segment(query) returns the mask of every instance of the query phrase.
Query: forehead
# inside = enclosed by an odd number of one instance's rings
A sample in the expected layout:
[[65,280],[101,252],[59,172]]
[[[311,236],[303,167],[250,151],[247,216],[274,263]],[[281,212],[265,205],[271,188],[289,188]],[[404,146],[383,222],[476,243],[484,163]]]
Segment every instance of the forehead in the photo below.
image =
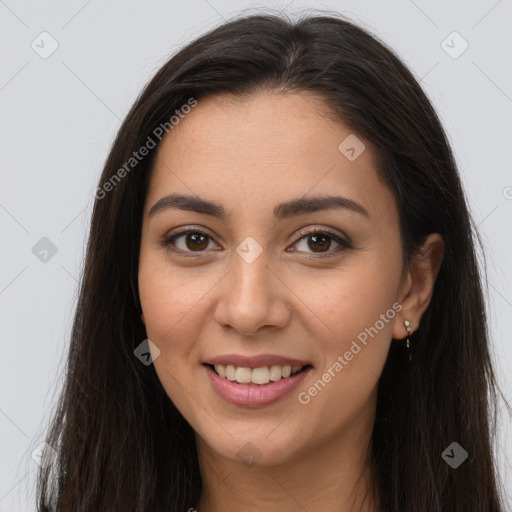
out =
[[[184,116],[163,139],[159,146],[149,185],[145,214],[161,196],[175,192],[193,194],[225,204],[228,210],[251,215],[263,213],[263,209],[271,211],[274,205],[283,201],[311,195],[342,195],[360,203],[367,209],[374,220],[396,213],[392,194],[379,178],[374,163],[374,152],[369,142],[356,135],[343,123],[330,119],[326,114],[326,106],[320,98],[311,94],[262,92],[238,98],[227,94],[212,96],[198,101],[197,106]],[[346,153],[347,148],[354,147],[356,153]]]

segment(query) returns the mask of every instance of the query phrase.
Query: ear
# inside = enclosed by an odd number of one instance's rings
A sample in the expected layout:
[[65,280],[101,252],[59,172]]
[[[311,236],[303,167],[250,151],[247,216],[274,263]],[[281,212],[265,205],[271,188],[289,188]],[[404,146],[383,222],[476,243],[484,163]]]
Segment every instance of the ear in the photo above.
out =
[[444,242],[441,236],[437,233],[432,233],[427,237],[418,254],[413,256],[408,269],[406,277],[400,291],[399,298],[402,308],[397,316],[393,329],[393,339],[404,339],[408,334],[403,320],[408,320],[413,331],[418,330],[421,318],[430,303],[433,294],[435,282],[440,269],[444,254]]
[[141,319],[144,324],[145,324],[144,316],[143,312],[141,315]]

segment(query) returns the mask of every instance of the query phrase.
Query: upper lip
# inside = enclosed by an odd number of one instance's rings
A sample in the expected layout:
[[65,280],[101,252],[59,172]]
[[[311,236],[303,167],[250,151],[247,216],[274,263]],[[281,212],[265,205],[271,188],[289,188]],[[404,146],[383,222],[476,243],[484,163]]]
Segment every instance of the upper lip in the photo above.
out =
[[257,368],[262,367],[275,365],[284,366],[304,366],[310,364],[312,364],[307,361],[295,359],[283,356],[268,354],[262,354],[254,356],[246,356],[239,354],[225,354],[207,360],[204,364],[223,365],[233,365],[239,367]]

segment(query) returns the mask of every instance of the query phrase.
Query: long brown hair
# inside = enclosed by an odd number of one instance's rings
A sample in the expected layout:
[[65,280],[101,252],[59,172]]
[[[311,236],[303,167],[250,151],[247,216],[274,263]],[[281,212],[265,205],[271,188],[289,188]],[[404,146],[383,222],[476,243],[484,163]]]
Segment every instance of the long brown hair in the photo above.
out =
[[[338,14],[307,15],[294,22],[282,16],[263,14],[234,18],[192,42],[167,61],[146,86],[125,119],[112,146],[98,186],[69,349],[65,383],[45,440],[59,453],[54,463],[38,473],[38,512],[158,511],[181,512],[196,506],[202,488],[193,431],[166,394],[152,365],[143,365],[133,352],[146,337],[137,290],[137,276],[143,205],[156,149],[131,167],[125,167],[134,153],[151,139],[158,144],[157,132],[183,105],[220,92],[243,96],[258,89],[314,93],[324,100],[328,113],[373,143],[377,149],[378,172],[395,195],[399,211],[404,263],[409,261],[429,233],[440,233],[445,241],[445,254],[429,307],[422,318],[421,328],[412,335],[412,361],[410,365],[401,344],[393,342],[379,383],[377,413],[370,449],[383,510],[397,512],[503,512],[502,490],[495,467],[493,444],[496,428],[498,387],[491,363],[482,278],[476,251],[482,244],[467,205],[456,163],[437,114],[414,76],[382,41]],[[455,441],[468,453],[468,459],[455,470],[443,460],[442,453]]]

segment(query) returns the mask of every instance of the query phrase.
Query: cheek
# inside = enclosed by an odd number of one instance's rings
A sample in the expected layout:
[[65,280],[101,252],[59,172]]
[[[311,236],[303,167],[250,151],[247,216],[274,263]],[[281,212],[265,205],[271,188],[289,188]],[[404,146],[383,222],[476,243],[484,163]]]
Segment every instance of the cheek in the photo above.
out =
[[[314,315],[304,307],[304,315],[308,314],[311,319],[310,328],[322,357],[315,388],[311,390],[313,394],[317,393],[316,404],[321,416],[327,411],[340,421],[344,421],[352,414],[356,414],[367,402],[376,386],[386,360],[392,336],[392,330],[398,304],[393,308],[395,298],[393,291],[396,287],[394,270],[379,263],[375,256],[352,266],[310,283],[309,287],[298,285],[294,289],[299,297],[309,297],[305,302]],[[332,404],[343,404],[343,407],[332,410]]]
[[354,270],[334,279],[326,280],[322,292],[313,293],[309,303],[315,314],[315,326],[311,329],[316,332],[315,340],[322,355],[322,361],[315,380],[299,391],[307,394],[302,398],[311,400],[310,405],[305,405],[315,411],[319,425],[323,425],[326,435],[335,432],[339,426],[371,409],[367,409],[370,400],[375,397],[376,387],[388,354],[396,311],[393,307],[394,297],[390,290],[389,283],[384,282],[376,283],[379,273],[368,272],[368,267],[365,272],[360,273]]
[[[364,340],[364,333],[378,322],[377,329],[386,339],[391,332],[395,311],[392,307],[395,300],[396,272],[379,264],[373,256],[345,268],[313,279],[295,279],[293,286],[294,293],[298,299],[295,304],[303,309],[300,315],[315,322],[319,334],[331,348],[342,349],[348,341],[354,339],[361,333]],[[384,323],[379,321],[384,314]]]
[[183,414],[190,415],[190,396],[185,390],[193,388],[194,373],[199,355],[193,342],[199,338],[201,324],[198,320],[198,316],[205,316],[204,307],[201,301],[209,287],[201,286],[200,280],[191,276],[185,278],[182,269],[174,269],[170,272],[170,266],[156,259],[142,258],[139,270],[139,291],[145,322],[147,336],[160,350],[159,356],[154,360],[154,367],[160,381],[168,396]]
[[200,276],[200,272],[193,269],[180,269],[162,261],[162,257],[150,256],[142,257],[139,269],[139,290],[141,303],[144,314],[146,329],[148,335],[163,344],[170,342],[177,346],[184,345],[194,330],[199,324],[191,320],[201,312],[205,296],[213,284],[208,282],[213,278],[208,279],[207,274]]

